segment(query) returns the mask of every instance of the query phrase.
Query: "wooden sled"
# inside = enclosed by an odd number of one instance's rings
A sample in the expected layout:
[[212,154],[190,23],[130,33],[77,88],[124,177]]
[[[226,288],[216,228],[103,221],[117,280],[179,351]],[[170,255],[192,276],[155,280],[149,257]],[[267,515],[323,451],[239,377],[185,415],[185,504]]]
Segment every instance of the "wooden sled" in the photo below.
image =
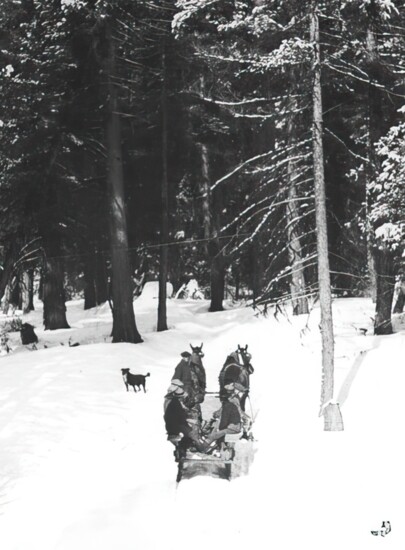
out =
[[[193,477],[199,475],[209,475],[226,479],[231,480],[232,476],[235,459],[237,452],[237,444],[243,437],[244,433],[242,431],[235,434],[228,434],[219,440],[217,446],[213,451],[205,452],[195,451],[190,440],[187,441],[182,435],[170,436],[167,438],[175,447],[174,456],[178,466],[176,480],[178,484],[183,478],[184,474],[188,474],[188,477]],[[220,406],[219,396],[219,392],[207,392],[205,401],[201,405],[203,416],[206,418],[210,418],[215,410]],[[250,432],[251,424],[248,430]]]
[[243,434],[241,431],[239,434],[226,435],[216,448],[211,453],[205,453],[188,449],[182,449],[181,446],[182,437],[175,436],[176,440],[172,437],[168,439],[176,445],[175,456],[178,467],[176,482],[180,482],[186,469],[190,470],[192,466],[197,476],[203,470],[198,466],[204,466],[204,470],[208,473],[214,469],[222,469],[223,473],[222,477],[231,480],[232,474],[232,467],[235,456],[235,443],[240,440]]

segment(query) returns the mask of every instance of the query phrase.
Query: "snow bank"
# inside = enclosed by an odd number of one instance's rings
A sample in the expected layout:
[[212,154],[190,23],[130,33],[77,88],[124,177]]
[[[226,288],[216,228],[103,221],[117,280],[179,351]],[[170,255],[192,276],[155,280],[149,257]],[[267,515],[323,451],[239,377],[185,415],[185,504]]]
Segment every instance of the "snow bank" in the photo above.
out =
[[[373,548],[383,543],[385,548],[404,548],[405,538],[400,524],[404,514],[403,493],[402,407],[404,331],[390,337],[363,336],[359,328],[369,328],[372,305],[368,300],[347,299],[334,302],[336,337],[336,394],[341,401],[345,432],[324,434],[318,414],[320,393],[319,310],[314,310],[309,318],[258,319],[246,308],[210,314],[207,303],[169,300],[169,332],[155,333],[156,300],[135,301],[136,320],[145,341],[144,345],[110,344],[111,316],[108,306],[84,312],[80,302],[68,303],[69,330],[52,333],[41,331],[40,310],[25,317],[36,325],[41,344],[47,342],[50,347],[33,352],[21,348],[13,334],[14,354],[0,359],[0,529],[2,550],[129,550],[135,546],[143,550],[178,549],[180,543],[198,549],[231,547],[235,550],[273,547],[279,550],[308,546],[312,549]],[[251,378],[252,413],[255,418],[255,456],[248,475],[228,481],[209,477],[198,477],[175,484],[176,470],[172,447],[166,440],[162,415],[163,398],[181,351],[203,341],[209,391],[217,389],[217,375],[226,355],[239,345],[249,344],[255,370]],[[126,392],[119,369],[129,366],[134,373],[151,373],[145,393]],[[382,520],[391,520],[392,531],[383,541],[369,532],[380,529]],[[71,349],[66,344],[70,336],[82,345]]]
[[[158,299],[159,295],[159,281],[151,281],[144,284],[140,297],[137,299],[145,300]],[[170,298],[173,294],[173,285],[167,282],[166,287],[167,296]]]

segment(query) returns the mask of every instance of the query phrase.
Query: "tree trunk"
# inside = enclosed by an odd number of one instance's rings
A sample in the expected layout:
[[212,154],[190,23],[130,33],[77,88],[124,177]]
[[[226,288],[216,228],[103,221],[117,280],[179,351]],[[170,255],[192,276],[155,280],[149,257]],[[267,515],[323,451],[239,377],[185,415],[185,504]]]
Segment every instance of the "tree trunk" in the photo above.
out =
[[158,321],[157,322],[157,331],[164,331],[168,329],[167,324],[167,289],[168,267],[168,248],[167,244],[169,236],[169,211],[168,188],[168,134],[167,111],[166,71],[166,57],[165,44],[163,40],[162,51],[162,76],[163,80],[162,87],[161,105],[162,121],[162,169],[161,192],[161,241],[160,252],[159,275]]
[[211,264],[210,287],[211,285],[211,301],[209,311],[211,312],[224,311],[223,304],[225,289],[225,275],[226,271],[223,259],[219,251],[215,256],[212,257]]
[[[286,209],[288,247],[289,259],[291,267],[290,292],[291,296],[293,315],[308,314],[308,301],[305,295],[306,284],[303,263],[302,247],[298,227],[298,223],[300,216],[297,200],[297,192],[296,183],[299,178],[300,171],[296,161],[289,160],[287,168],[288,178],[288,201]],[[293,147],[295,130],[293,120],[293,113],[296,107],[296,101],[290,99],[290,112],[288,125],[289,145]]]
[[95,278],[96,306],[102,304],[106,302],[108,298],[108,278],[106,262],[103,253],[96,250],[95,255],[95,263],[96,267]]
[[22,306],[21,294],[20,279],[20,275],[17,271],[17,273],[15,277],[14,282],[11,286],[11,295],[10,302],[12,306],[16,309],[17,309],[21,310]]
[[84,264],[84,309],[87,310],[96,307],[97,303],[96,296],[96,287],[95,283],[96,273],[96,256],[93,251],[88,253],[85,257]]
[[[223,304],[225,289],[225,272],[226,260],[222,251],[220,241],[218,237],[219,229],[219,218],[218,213],[220,210],[220,191],[219,187],[215,192],[217,196],[214,198],[211,193],[211,184],[210,161],[208,147],[204,142],[200,144],[202,172],[202,192],[203,200],[202,204],[203,214],[204,237],[206,240],[206,248],[207,254],[210,264],[210,295],[211,301],[209,309],[210,312],[223,311]],[[200,87],[203,95],[206,93],[204,87],[204,80],[202,77]]]
[[116,60],[114,39],[111,34],[111,29],[107,25],[107,36],[108,56],[106,62],[106,76],[108,83],[109,98],[108,103],[108,115],[106,135],[107,139],[107,155],[108,159],[107,180],[110,204],[110,232],[111,238],[113,321],[112,338],[114,343],[119,342],[141,343],[142,339],[136,326],[133,304],[132,284],[128,254],[128,243],[123,176],[121,137],[121,124],[115,78],[116,72]]
[[45,259],[45,265],[42,273],[43,281],[43,321],[45,330],[52,330],[70,328],[67,321],[66,316],[65,294],[64,287],[64,271],[62,262],[59,258],[50,256]]
[[29,311],[33,311],[35,310],[34,303],[34,270],[29,268],[28,272],[29,280]]
[[[367,236],[366,234],[367,242],[367,260],[369,280],[369,292],[373,303],[376,303],[377,297],[377,277],[375,265],[375,260],[372,247],[372,231],[371,227],[366,228]],[[366,222],[368,226],[370,222]],[[367,219],[369,214],[366,214]]]
[[24,271],[21,278],[20,283],[21,292],[22,300],[22,308],[23,314],[27,314],[31,311],[30,306],[30,293],[31,281],[29,273],[26,271]]
[[[380,91],[374,85],[378,78],[378,56],[377,39],[373,23],[369,18],[366,37],[366,49],[369,68],[368,115],[368,152],[369,164],[367,172],[368,180],[366,184],[366,227],[367,249],[367,256],[370,285],[370,292],[373,303],[381,302],[378,298],[378,281],[377,268],[376,264],[379,263],[378,254],[378,250],[374,248],[375,242],[373,228],[369,219],[369,212],[372,202],[372,198],[369,193],[368,188],[368,182],[373,180],[377,169],[378,161],[374,144],[378,141],[382,134],[382,100]],[[376,312],[376,318],[382,315]]]
[[211,187],[209,168],[209,155],[207,146],[204,144],[200,144],[200,148],[202,165],[202,189],[201,189],[203,198],[202,203],[203,219],[204,239],[206,239],[206,247],[207,255],[209,255],[209,247],[208,243],[211,237],[211,192],[210,185]]
[[208,147],[204,144],[200,144],[200,148],[202,165],[202,186],[203,204],[202,202],[203,217],[204,237],[206,240],[206,249],[210,264],[210,296],[211,300],[209,312],[223,311],[223,305],[225,286],[225,265],[223,256],[221,252],[219,239],[217,237],[215,228],[217,224],[212,214],[213,202],[211,199],[211,186]]
[[[290,159],[287,165],[288,191],[288,202],[286,208],[287,234],[289,259],[291,267],[290,292],[292,305],[293,315],[308,314],[308,300],[306,296],[306,285],[301,242],[301,238],[298,225],[300,217],[299,207],[297,199],[297,185],[301,172],[298,162]],[[295,137],[297,132],[295,119],[297,108],[297,101],[292,92],[289,102],[289,113],[287,130],[288,134],[288,144],[291,151],[291,155],[295,157],[294,148],[296,141]],[[301,78],[301,72],[294,69],[292,71],[292,77],[297,83]]]
[[253,305],[255,306],[257,301],[261,296],[263,292],[264,282],[264,268],[263,261],[261,253],[261,245],[260,240],[261,236],[260,234],[255,237],[251,246],[250,253],[252,270],[251,273],[251,285],[253,296]]
[[334,404],[332,410],[332,423],[329,415],[330,407],[328,409],[328,418],[324,410],[333,399],[334,393],[334,341],[331,292],[328,250],[326,199],[324,175],[323,144],[323,121],[321,79],[321,61],[318,10],[318,0],[311,0],[311,38],[314,47],[313,70],[313,89],[312,93],[313,109],[313,132],[312,136],[313,148],[313,162],[317,240],[318,264],[318,277],[321,318],[322,356],[322,373],[321,410],[324,417],[324,430],[343,430],[343,424],[340,417],[339,405]]
[[6,287],[4,292],[3,297],[2,311],[4,315],[7,315],[9,310],[10,305],[11,293],[12,293],[11,288],[11,281]]
[[12,275],[15,262],[17,259],[18,254],[17,250],[17,246],[13,243],[7,251],[1,274],[0,281],[0,301],[2,300],[7,286],[10,282]]
[[288,194],[289,201],[287,205],[287,227],[289,259],[291,266],[290,290],[293,310],[293,315],[309,314],[307,297],[305,296],[306,290],[305,276],[303,264],[303,258],[300,237],[295,220],[299,220],[299,212],[296,199],[297,197],[296,188],[294,183],[291,179]]
[[395,279],[394,263],[391,251],[386,248],[382,249],[376,249],[374,252],[377,280],[377,291],[376,312],[374,326],[374,334],[379,335],[383,335],[392,334],[393,330],[391,320],[392,305],[394,293]]
[[[369,87],[369,134],[368,138],[369,160],[369,179],[372,180],[379,169],[380,165],[375,149],[375,143],[380,139],[384,132],[384,120],[382,104],[382,94],[380,89],[377,85],[382,77],[382,64],[379,56],[378,47],[377,31],[372,13],[370,14],[368,24],[366,38],[366,48],[368,65]],[[374,328],[374,334],[392,334],[392,329],[391,317],[395,280],[393,255],[385,245],[378,246],[374,238],[371,247],[376,280],[376,306]],[[367,193],[368,207],[374,199]],[[371,232],[373,228],[369,228]]]
[[40,276],[38,292],[38,297],[43,303],[43,295],[44,277],[44,270],[43,267],[40,271]]
[[239,302],[240,296],[240,266],[239,262],[235,264],[234,265],[234,273],[235,293],[235,300]]

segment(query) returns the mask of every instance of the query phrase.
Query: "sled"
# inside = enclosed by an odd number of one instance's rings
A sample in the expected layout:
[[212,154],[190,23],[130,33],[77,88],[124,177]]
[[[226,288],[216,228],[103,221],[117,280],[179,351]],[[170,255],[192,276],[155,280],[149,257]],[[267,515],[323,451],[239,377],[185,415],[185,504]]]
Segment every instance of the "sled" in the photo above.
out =
[[[190,446],[185,446],[183,436],[169,436],[168,439],[175,447],[174,456],[178,465],[176,481],[178,484],[186,473],[188,478],[200,475],[209,475],[223,478],[230,481],[232,477],[237,445],[244,435],[243,431],[233,434],[228,434],[219,440],[217,445],[213,451],[207,452],[203,452],[195,450]],[[210,411],[209,417],[220,405],[218,393],[212,393],[206,396],[206,401],[202,404],[203,416],[206,411]]]
[[214,469],[223,469],[223,473],[221,477],[231,480],[232,472],[232,467],[235,456],[235,442],[241,438],[242,433],[233,435],[231,440],[227,434],[219,447],[209,454],[188,449],[182,450],[179,444],[183,438],[176,436],[177,441],[171,436],[170,441],[176,445],[175,456],[178,467],[176,482],[179,483],[183,477],[185,470],[187,470],[191,477],[206,473],[212,474]]

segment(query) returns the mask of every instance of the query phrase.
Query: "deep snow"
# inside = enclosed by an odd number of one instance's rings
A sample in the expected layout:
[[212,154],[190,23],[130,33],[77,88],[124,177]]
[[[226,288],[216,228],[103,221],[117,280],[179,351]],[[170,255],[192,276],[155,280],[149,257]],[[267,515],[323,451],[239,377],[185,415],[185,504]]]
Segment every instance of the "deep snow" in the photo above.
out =
[[[23,317],[34,324],[40,340],[39,351],[30,351],[20,346],[17,332],[11,336],[12,354],[0,358],[0,550],[82,550],[177,549],[181,545],[195,549],[218,549],[226,545],[234,549],[358,548],[404,548],[404,479],[405,447],[402,442],[405,333],[401,317],[397,318],[397,334],[387,337],[371,337],[372,304],[366,299],[341,299],[334,302],[336,342],[335,396],[339,397],[345,428],[343,433],[324,433],[322,419],[318,418],[321,385],[319,313],[316,308],[308,318],[256,318],[251,309],[231,307],[222,313],[208,313],[206,301],[169,300],[169,332],[156,334],[156,300],[144,298],[135,301],[136,322],[145,341],[142,345],[110,344],[111,316],[108,306],[85,312],[81,301],[68,303],[68,320],[72,329],[50,332],[41,331],[41,310]],[[249,344],[256,373],[251,377],[251,394],[255,418],[255,455],[248,474],[229,481],[203,476],[182,481],[176,489],[173,447],[167,442],[163,422],[163,398],[179,356],[190,344],[204,343],[208,390],[217,390],[217,375],[226,355],[240,344]],[[126,392],[119,370],[125,366],[138,373],[152,373],[147,380],[147,394]],[[373,537],[369,531],[379,529],[383,520],[391,521],[392,531],[386,538]],[[69,338],[82,345],[72,348],[67,345]],[[358,328],[369,328],[365,337]]]

